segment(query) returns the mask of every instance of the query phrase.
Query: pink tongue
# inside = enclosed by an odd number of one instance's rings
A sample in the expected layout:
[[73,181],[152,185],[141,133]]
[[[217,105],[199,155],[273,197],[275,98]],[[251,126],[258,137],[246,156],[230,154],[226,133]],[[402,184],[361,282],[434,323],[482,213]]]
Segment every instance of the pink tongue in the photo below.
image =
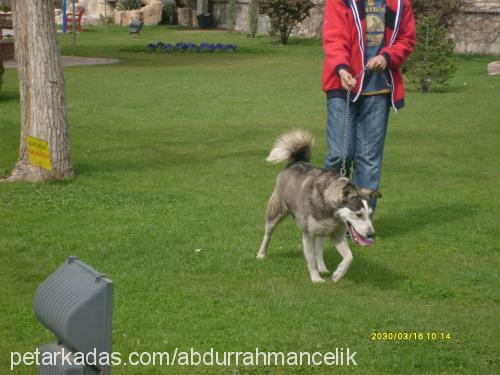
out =
[[354,228],[351,224],[348,224],[348,228],[351,234],[351,236],[355,243],[356,243],[361,246],[371,246],[375,243],[373,239],[364,237],[359,234]]

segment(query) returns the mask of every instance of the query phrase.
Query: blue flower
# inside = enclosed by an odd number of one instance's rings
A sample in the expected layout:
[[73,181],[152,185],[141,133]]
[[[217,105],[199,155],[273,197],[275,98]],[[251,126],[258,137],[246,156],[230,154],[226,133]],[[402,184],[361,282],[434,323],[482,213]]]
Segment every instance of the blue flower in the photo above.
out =
[[238,46],[231,44],[223,44],[219,43],[215,44],[211,43],[203,42],[198,45],[196,43],[192,43],[178,42],[174,45],[160,41],[156,42],[158,43],[148,43],[147,48],[151,51],[155,51],[159,49],[163,50],[165,52],[183,51],[192,52],[218,52],[235,51]]
[[164,49],[165,52],[170,52],[174,51],[174,46],[170,44],[165,44]]

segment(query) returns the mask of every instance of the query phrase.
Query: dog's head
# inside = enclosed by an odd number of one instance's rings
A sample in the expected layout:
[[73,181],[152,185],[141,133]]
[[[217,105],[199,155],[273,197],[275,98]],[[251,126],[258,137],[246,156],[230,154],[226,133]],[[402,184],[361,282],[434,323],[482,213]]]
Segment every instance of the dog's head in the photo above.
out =
[[339,178],[331,184],[325,191],[324,196],[327,201],[335,205],[337,214],[345,223],[351,235],[352,240],[357,244],[361,246],[372,246],[374,242],[374,236],[375,232],[371,220],[373,213],[370,203],[371,198],[381,198],[381,194],[377,191],[359,188],[354,185],[346,178]]

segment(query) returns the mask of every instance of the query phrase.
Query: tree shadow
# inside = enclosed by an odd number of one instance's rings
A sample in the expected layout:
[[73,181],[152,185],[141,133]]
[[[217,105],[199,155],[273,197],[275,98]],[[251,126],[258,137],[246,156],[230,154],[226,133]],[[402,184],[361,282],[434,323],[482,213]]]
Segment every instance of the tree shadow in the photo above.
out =
[[[465,88],[465,84],[464,86],[452,85],[454,86],[445,86],[431,87],[427,93],[424,93],[426,94],[437,94],[456,93],[460,93],[464,92]],[[408,86],[407,91],[413,93],[424,94],[423,92],[418,89],[418,88],[410,86]]]
[[[288,40],[287,45],[290,46],[294,45],[309,46],[316,46],[320,47],[322,45],[320,40],[316,38],[310,38],[296,37],[292,37]],[[278,39],[277,44],[281,43]]]
[[108,158],[103,154],[102,158],[90,160],[79,159],[74,161],[76,175],[87,174],[94,172],[108,172],[111,174],[115,172],[132,171],[165,171],[171,169],[172,165],[189,167],[196,166],[207,166],[228,159],[240,159],[255,158],[255,152],[252,150],[238,150],[223,152],[203,153],[195,154],[171,150],[167,148],[153,148],[148,152],[131,159],[126,156],[130,152],[131,148],[127,147],[112,148],[114,153],[120,155],[125,155],[122,157]]
[[430,93],[440,94],[453,93],[461,93],[465,90],[465,86],[459,86],[456,85],[452,86],[442,86],[431,88]]
[[4,91],[5,92],[0,92],[0,102],[14,101],[19,100],[19,94],[18,92],[14,92]]

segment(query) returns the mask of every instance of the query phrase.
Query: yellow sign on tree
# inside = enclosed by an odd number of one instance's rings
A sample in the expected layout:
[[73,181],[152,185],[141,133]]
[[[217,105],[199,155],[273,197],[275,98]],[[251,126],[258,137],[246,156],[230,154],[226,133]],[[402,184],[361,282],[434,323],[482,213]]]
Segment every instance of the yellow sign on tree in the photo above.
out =
[[27,139],[29,158],[29,162],[33,165],[38,166],[47,170],[51,171],[51,160],[49,147],[48,142],[34,137],[28,136]]

